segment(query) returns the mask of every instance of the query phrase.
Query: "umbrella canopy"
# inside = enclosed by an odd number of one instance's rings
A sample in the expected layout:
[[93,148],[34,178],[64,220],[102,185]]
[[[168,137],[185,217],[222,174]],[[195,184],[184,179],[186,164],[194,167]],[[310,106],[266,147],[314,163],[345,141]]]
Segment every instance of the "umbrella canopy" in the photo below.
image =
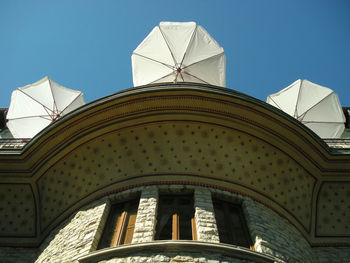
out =
[[154,83],[175,82],[192,82],[210,84],[225,87],[225,74],[226,60],[223,48],[210,36],[204,28],[193,22],[161,22],[159,26],[155,27],[150,33],[133,52],[132,57],[133,81],[135,86],[144,85]]
[[11,100],[7,116],[7,126],[15,138],[31,138],[47,126],[62,116],[84,104],[83,96],[82,92],[69,89],[61,86],[47,77],[46,77],[32,84],[19,88],[12,92]]
[[267,103],[268,103],[284,111],[298,120],[315,132],[318,135],[322,138],[339,138],[345,129],[344,122],[345,124],[345,118],[338,96],[330,89],[313,83],[307,80],[301,80],[299,79],[286,88],[278,92],[267,97]]

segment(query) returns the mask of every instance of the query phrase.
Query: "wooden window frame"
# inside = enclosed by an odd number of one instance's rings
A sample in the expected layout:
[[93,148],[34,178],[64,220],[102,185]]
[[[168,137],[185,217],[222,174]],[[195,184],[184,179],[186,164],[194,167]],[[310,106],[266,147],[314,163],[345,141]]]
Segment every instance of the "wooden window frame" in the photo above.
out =
[[172,240],[179,240],[180,236],[179,221],[179,217],[180,217],[178,213],[174,213],[172,216]]
[[123,232],[124,232],[125,224],[127,213],[126,211],[123,211],[119,217],[118,216],[117,222],[115,226],[114,232],[110,243],[110,247],[114,247],[120,245]]
[[192,240],[196,241],[197,239],[198,241],[197,235],[197,231],[195,218],[194,215],[191,219],[192,236]]
[[[197,233],[195,220],[194,213],[194,194],[192,193],[190,194],[161,194],[159,197],[159,202],[162,202],[162,198],[166,199],[167,198],[174,198],[174,210],[171,214],[171,240],[180,240],[181,238],[180,219],[181,215],[181,211],[179,208],[179,200],[182,196],[183,197],[191,198],[191,202],[190,204],[192,205],[191,209],[192,209],[191,213],[193,214],[191,218],[189,223],[191,227],[191,233],[192,239],[189,240],[197,240]],[[162,212],[160,208],[158,208],[158,222],[156,228],[156,233],[155,238],[156,240],[160,240],[160,236],[159,221],[159,217],[163,211]]]
[[105,224],[104,230],[101,237],[99,244],[98,249],[109,247],[113,247],[118,246],[124,244],[130,244],[132,240],[136,219],[139,201],[139,198],[134,199],[119,203],[116,203],[111,205],[109,214]]

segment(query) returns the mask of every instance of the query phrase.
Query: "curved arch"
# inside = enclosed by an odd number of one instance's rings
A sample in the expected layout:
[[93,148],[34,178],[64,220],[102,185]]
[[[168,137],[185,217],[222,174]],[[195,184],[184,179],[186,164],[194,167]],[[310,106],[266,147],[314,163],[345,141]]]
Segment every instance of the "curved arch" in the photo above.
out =
[[[37,226],[36,239],[40,240],[52,227],[82,204],[114,189],[142,183],[162,182],[170,180],[206,183],[240,192],[268,205],[295,225],[314,244],[320,238],[315,236],[315,229],[318,185],[324,180],[341,180],[349,182],[350,166],[349,155],[339,155],[331,152],[327,145],[308,129],[289,116],[267,104],[243,94],[226,89],[211,86],[194,84],[168,85],[162,84],[131,89],[97,100],[65,116],[39,134],[20,152],[0,155],[0,170],[2,182],[9,184],[28,183],[34,188],[32,197],[35,201],[37,218],[33,218]],[[342,236],[334,238],[335,242],[345,242],[346,238]]]

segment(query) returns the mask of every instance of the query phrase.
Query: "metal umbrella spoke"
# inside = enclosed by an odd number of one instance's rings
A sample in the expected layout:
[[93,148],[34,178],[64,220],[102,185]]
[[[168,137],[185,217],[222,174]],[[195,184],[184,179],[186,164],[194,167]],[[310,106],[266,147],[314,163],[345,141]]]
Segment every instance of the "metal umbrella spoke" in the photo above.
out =
[[165,63],[151,58],[140,54],[134,52],[133,55],[139,56],[152,61],[163,65],[171,69],[173,69],[173,66],[169,65]]
[[189,41],[183,56],[180,64],[180,67],[182,67],[184,60],[191,44],[192,44],[193,39],[196,32],[197,26],[196,24],[196,27],[191,36],[190,41]]
[[157,82],[170,76],[173,75],[173,72],[170,73],[164,76],[160,77],[160,78],[153,81],[150,83],[157,83]]
[[207,82],[200,78],[189,73],[184,71],[183,73],[188,75],[196,79],[197,79],[202,82],[207,84],[211,84]]
[[30,98],[34,101],[42,106],[47,113],[48,115],[54,111],[52,110],[43,104],[39,101],[28,94],[21,89],[16,89],[25,95]]
[[175,65],[177,64],[177,62],[172,51],[170,47],[167,39],[164,34],[164,33],[159,25],[158,27],[164,39],[169,51],[170,51],[172,57]]
[[183,69],[185,69],[192,66],[197,64],[200,63],[201,63],[213,58],[218,57],[221,55],[224,55],[224,52],[217,54],[203,59],[195,62],[183,67]]
[[16,118],[12,118],[11,120],[27,119],[36,118],[43,118],[48,120],[52,120],[52,116],[50,115],[39,115],[35,116],[27,116]]

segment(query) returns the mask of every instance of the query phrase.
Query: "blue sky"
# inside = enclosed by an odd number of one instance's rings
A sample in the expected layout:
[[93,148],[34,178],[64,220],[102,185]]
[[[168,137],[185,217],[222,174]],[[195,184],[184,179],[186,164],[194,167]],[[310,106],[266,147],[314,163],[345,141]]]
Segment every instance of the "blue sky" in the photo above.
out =
[[285,0],[223,0],[173,1],[161,0],[157,1],[87,0],[48,0],[42,1],[0,0],[0,85],[1,90],[0,107],[8,107],[12,90],[34,82],[45,76],[49,76],[58,83],[69,88],[83,91],[86,103],[132,86],[131,53],[151,30],[162,21],[195,21],[206,29],[224,49],[227,57],[226,82],[228,88],[236,90],[265,101],[267,95],[278,91],[300,78],[328,87],[338,93],[343,106],[350,106],[350,1],[346,0],[289,1]]

